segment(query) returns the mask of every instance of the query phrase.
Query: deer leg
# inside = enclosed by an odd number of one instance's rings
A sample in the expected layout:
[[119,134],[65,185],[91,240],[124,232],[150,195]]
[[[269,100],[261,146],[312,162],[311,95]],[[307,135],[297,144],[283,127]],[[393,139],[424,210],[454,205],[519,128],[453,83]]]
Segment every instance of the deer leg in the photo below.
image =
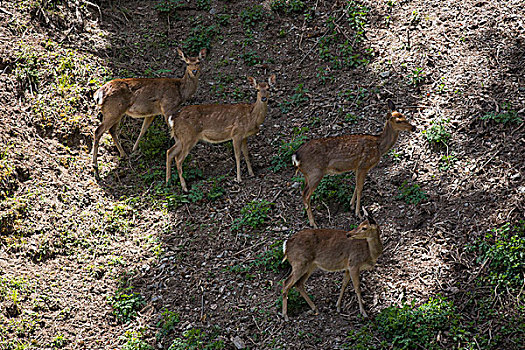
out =
[[248,148],[247,143],[247,138],[246,138],[242,140],[242,145],[241,143],[242,148],[242,152],[247,165],[248,171],[250,176],[254,176],[254,175],[250,161],[249,156]]
[[364,318],[367,318],[368,316],[365,311],[363,305],[361,293],[360,284],[359,267],[351,267],[350,270],[350,274],[355,291],[357,295],[360,311],[360,312]]
[[336,306],[337,306],[337,310],[340,314],[341,310],[341,304],[344,292],[350,280],[350,274],[348,270],[345,270],[344,276],[343,278],[342,285],[339,297]]
[[120,157],[123,158],[127,157],[127,153],[124,150],[120,144],[117,131],[118,123],[115,123],[110,129],[109,127],[109,132],[113,139],[115,144],[116,144],[118,151],[119,149]]
[[171,177],[171,166],[173,158],[177,156],[180,154],[181,148],[181,143],[178,141],[176,141],[175,145],[168,149],[166,155],[166,185],[167,185]]
[[304,285],[307,280],[310,276],[313,271],[308,271],[308,273],[304,275],[297,281],[296,286],[297,289],[301,295],[305,300],[308,304],[316,316],[319,313],[317,308],[313,302],[309,297],[304,288]]
[[307,213],[310,225],[317,228],[311,207],[311,196],[321,180],[324,175],[320,172],[316,172],[306,175],[305,176],[305,180],[306,184],[303,193],[303,202],[305,206]]
[[143,124],[139,135],[133,147],[132,152],[135,152],[138,148],[140,139],[143,137],[147,130],[149,128],[155,117],[155,116],[151,117],[148,117],[144,118]]
[[234,138],[232,141],[234,150],[234,152],[236,163],[237,176],[236,180],[239,184],[241,181],[241,172],[240,165],[241,149],[242,139],[238,138]]
[[360,170],[362,171],[356,171],[356,186],[355,191],[357,192],[357,196],[356,209],[355,213],[359,218],[363,218],[362,217],[360,213],[361,203],[360,205],[361,195],[367,171]]
[[[310,274],[304,267],[298,266],[300,267],[292,267],[292,272],[289,277],[285,280],[283,289],[282,290],[282,314],[285,320],[288,321],[287,310],[287,302],[289,290],[300,281],[304,283]],[[307,297],[303,296],[312,308],[315,309],[315,307],[307,295],[305,296]],[[301,274],[296,272],[301,271]]]
[[357,195],[357,180],[359,172],[359,171],[357,168],[355,171],[355,175],[356,183],[354,189],[353,195],[350,204],[350,208],[353,208]]
[[191,143],[193,144],[185,145],[181,145],[181,150],[177,156],[176,159],[176,163],[180,182],[184,192],[188,192],[188,191],[185,180],[183,177],[183,168],[182,170],[183,163],[189,152],[192,149],[196,142]]

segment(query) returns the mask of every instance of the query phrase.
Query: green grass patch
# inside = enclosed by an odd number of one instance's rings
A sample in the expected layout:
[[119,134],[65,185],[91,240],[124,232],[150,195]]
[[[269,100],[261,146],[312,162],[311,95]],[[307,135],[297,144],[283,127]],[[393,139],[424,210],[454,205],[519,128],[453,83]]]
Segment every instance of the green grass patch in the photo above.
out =
[[121,289],[117,290],[115,295],[108,297],[108,301],[113,309],[113,314],[116,318],[119,323],[127,323],[137,316],[137,311],[141,309],[145,304],[144,298],[139,294],[132,291],[132,287],[128,287]]
[[241,216],[234,220],[231,230],[234,231],[239,231],[247,228],[256,229],[266,224],[269,218],[268,214],[274,204],[265,200],[254,200],[245,205],[241,210]]
[[402,185],[398,189],[399,193],[396,197],[396,199],[400,199],[404,200],[407,204],[411,204],[416,205],[429,199],[427,193],[421,188],[419,184],[412,184],[404,181]]

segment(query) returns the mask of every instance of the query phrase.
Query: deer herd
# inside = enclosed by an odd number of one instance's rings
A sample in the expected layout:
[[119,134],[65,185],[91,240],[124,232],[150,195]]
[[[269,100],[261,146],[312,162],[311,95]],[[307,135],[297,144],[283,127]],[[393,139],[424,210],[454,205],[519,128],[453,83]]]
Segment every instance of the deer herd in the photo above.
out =
[[[355,134],[315,139],[303,144],[292,156],[291,162],[304,176],[305,182],[302,197],[310,225],[315,228],[299,231],[286,241],[283,246],[284,260],[288,260],[292,269],[282,288],[282,316],[288,321],[287,308],[288,292],[294,285],[316,315],[317,308],[305,291],[304,284],[317,267],[327,271],[344,271],[342,286],[336,306],[339,313],[345,289],[351,278],[356,295],[362,317],[367,317],[362,301],[360,285],[360,271],[372,268],[383,251],[379,226],[363,207],[366,218],[356,229],[349,231],[317,228],[311,206],[311,196],[322,179],[327,174],[338,174],[353,170],[355,174],[355,188],[351,201],[351,206],[355,205],[355,215],[361,218],[361,195],[366,175],[379,161],[382,155],[392,148],[397,141],[400,131],[415,131],[415,127],[399,112],[391,100],[387,100],[388,113],[383,130],[379,135]],[[99,177],[97,158],[100,138],[108,130],[122,158],[128,156],[118,141],[117,127],[124,115],[144,119],[140,133],[133,147],[133,152],[137,150],[139,142],[157,115],[163,115],[176,144],[166,151],[166,184],[171,178],[172,161],[174,157],[182,190],[188,191],[182,172],[183,161],[199,140],[216,143],[232,140],[236,166],[236,181],[241,183],[241,152],[245,159],[249,175],[254,176],[248,153],[247,137],[257,134],[267,114],[270,88],[276,84],[276,75],[271,75],[266,82],[258,82],[252,77],[248,77],[248,81],[257,92],[257,100],[251,104],[216,104],[180,106],[192,97],[198,88],[201,66],[207,52],[203,48],[196,57],[188,57],[178,48],[178,55],[187,64],[183,78],[137,78],[115,79],[106,83],[95,92],[94,99],[101,110],[102,122],[95,132],[92,150],[92,164],[95,176]]]

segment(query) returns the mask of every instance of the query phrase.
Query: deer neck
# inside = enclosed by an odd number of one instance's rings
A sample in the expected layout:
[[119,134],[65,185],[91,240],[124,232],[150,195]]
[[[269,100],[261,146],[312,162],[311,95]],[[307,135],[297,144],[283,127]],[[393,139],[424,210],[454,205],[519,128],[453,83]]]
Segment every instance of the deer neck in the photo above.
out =
[[379,235],[379,228],[376,233],[373,237],[369,238],[367,238],[367,241],[370,253],[370,256],[374,263],[377,261],[378,257],[382,254],[383,250],[383,246]]
[[390,150],[396,142],[398,138],[399,132],[399,131],[394,130],[390,122],[391,121],[387,121],[382,132],[379,136],[379,148],[382,155],[389,151]]
[[267,102],[262,102],[259,95],[258,95],[257,100],[253,105],[252,112],[252,117],[258,126],[259,125],[263,123],[267,114],[268,107],[267,106]]
[[191,76],[189,72],[187,71],[186,71],[182,79],[181,90],[181,94],[183,99],[186,100],[193,96],[196,91],[198,87],[198,84],[200,72],[198,72],[196,76]]

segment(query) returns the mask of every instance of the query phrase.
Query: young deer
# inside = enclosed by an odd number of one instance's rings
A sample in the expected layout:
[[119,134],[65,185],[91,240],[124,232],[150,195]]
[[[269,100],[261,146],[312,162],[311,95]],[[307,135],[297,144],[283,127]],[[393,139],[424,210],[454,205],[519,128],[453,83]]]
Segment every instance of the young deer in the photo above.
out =
[[93,146],[93,157],[92,162],[95,173],[98,177],[98,170],[97,157],[100,138],[108,129],[122,157],[128,156],[118,141],[117,129],[118,125],[125,113],[134,118],[144,118],[142,128],[133,148],[133,153],[138,148],[139,142],[153,121],[156,115],[162,114],[166,118],[174,114],[182,103],[193,96],[197,89],[200,73],[200,62],[206,57],[206,49],[201,50],[198,57],[185,57],[181,50],[177,49],[179,56],[187,65],[183,78],[138,78],[116,79],[105,84],[95,92],[94,99],[101,108],[103,118],[102,122],[95,132]]
[[289,290],[295,285],[297,289],[313,311],[318,314],[316,306],[308,296],[304,288],[305,283],[310,276],[318,267],[327,271],[345,271],[341,289],[337,303],[337,311],[340,312],[342,299],[346,287],[351,277],[358,300],[360,311],[363,317],[367,317],[362,301],[359,275],[361,270],[371,269],[375,264],[378,258],[382,254],[383,248],[380,236],[380,228],[370,216],[366,221],[362,222],[357,228],[351,231],[324,229],[308,229],[298,232],[283,244],[284,260],[288,259],[292,267],[292,271],[289,277],[285,280],[282,292],[282,315],[288,322],[287,309],[287,299]]
[[182,163],[190,151],[200,139],[212,143],[218,143],[232,140],[237,170],[237,182],[241,182],[240,161],[240,154],[242,150],[250,176],[254,175],[249,158],[247,143],[247,137],[257,133],[267,114],[267,105],[270,86],[274,86],[276,78],[273,74],[268,80],[268,84],[264,82],[259,83],[252,77],[248,77],[248,80],[254,88],[258,90],[256,103],[250,104],[241,104],[219,105],[220,104],[186,106],[181,109],[178,115],[168,116],[168,123],[171,129],[171,135],[175,140],[175,145],[168,150],[166,158],[166,184],[171,177],[171,163],[174,157],[181,185],[184,191],[188,191],[182,173]]
[[402,114],[396,111],[396,107],[392,101],[388,100],[389,113],[381,135],[355,134],[324,138],[312,140],[303,145],[292,157],[292,162],[305,177],[305,186],[302,193],[303,200],[307,213],[310,225],[317,228],[310,204],[312,194],[325,174],[337,174],[353,170],[355,171],[356,185],[351,201],[352,207],[357,197],[355,213],[360,217],[360,206],[361,194],[365,178],[369,170],[378,163],[382,155],[386,153],[396,143],[400,131],[415,131],[416,127],[410,124]]

